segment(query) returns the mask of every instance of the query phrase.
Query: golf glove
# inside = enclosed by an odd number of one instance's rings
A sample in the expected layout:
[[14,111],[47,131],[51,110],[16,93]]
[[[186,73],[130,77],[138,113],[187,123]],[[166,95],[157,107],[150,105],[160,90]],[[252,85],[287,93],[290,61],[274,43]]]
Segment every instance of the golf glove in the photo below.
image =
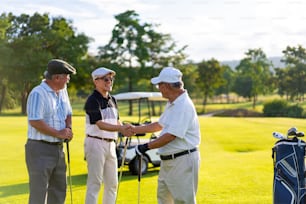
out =
[[137,155],[142,155],[147,151],[149,150],[148,143],[144,143],[146,144],[138,145],[135,147],[135,151]]

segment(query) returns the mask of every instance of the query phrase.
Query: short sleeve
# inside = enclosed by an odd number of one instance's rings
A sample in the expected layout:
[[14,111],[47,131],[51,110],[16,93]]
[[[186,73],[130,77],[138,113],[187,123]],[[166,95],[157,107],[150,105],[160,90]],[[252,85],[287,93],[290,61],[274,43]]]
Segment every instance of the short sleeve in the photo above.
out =
[[97,100],[96,101],[93,97],[89,97],[86,102],[84,108],[87,115],[89,116],[90,124],[95,124],[97,121],[102,120],[101,112],[100,111],[100,107]]
[[42,95],[37,92],[34,91],[33,93],[32,91],[28,98],[27,105],[27,110],[28,120],[39,120],[43,119],[43,115],[44,105]]

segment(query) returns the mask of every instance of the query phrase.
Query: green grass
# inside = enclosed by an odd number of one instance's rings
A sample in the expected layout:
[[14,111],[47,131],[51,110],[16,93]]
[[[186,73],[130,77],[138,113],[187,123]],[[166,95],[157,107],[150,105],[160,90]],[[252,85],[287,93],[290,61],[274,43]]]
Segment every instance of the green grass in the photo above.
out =
[[[201,126],[202,142],[200,147],[201,155],[201,162],[199,184],[199,190],[197,196],[198,203],[213,204],[237,204],[272,203],[272,186],[273,170],[271,154],[271,149],[276,140],[272,136],[272,131],[277,131],[285,133],[290,126],[296,126],[300,131],[304,131],[306,128],[305,120],[301,119],[279,118],[230,118],[208,117],[199,117]],[[27,203],[28,193],[28,179],[24,155],[24,146],[27,136],[27,120],[25,116],[6,116],[0,118],[0,148],[2,153],[0,157],[1,164],[0,173],[0,204]],[[71,169],[73,188],[73,204],[84,203],[84,199],[86,187],[86,164],[83,159],[84,123],[84,116],[75,116],[73,119],[74,140],[70,143],[70,149]],[[131,175],[125,168],[120,186],[119,196],[117,202],[122,204],[131,203],[136,203],[138,196],[138,183],[137,176]],[[153,204],[157,203],[156,195],[158,168],[151,168],[149,172],[142,177],[140,195],[141,199],[140,203]],[[68,189],[66,203],[70,204],[70,194]],[[135,120],[126,117],[122,120]],[[100,200],[103,194],[100,193]]]

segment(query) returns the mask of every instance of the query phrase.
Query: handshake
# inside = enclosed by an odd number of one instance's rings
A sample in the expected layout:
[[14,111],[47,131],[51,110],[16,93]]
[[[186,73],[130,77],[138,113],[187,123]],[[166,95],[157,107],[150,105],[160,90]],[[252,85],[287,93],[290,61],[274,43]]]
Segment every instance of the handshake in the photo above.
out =
[[[129,137],[134,135],[139,132],[136,131],[137,128],[134,126],[130,124],[124,124],[126,125],[122,125],[120,132],[125,136]],[[142,155],[147,151],[149,150],[148,143],[144,143],[146,144],[138,145],[135,147],[135,151],[138,156]]]
[[136,134],[135,126],[134,126],[130,124],[124,124],[126,125],[122,125],[119,131],[122,135],[128,137],[132,136]]

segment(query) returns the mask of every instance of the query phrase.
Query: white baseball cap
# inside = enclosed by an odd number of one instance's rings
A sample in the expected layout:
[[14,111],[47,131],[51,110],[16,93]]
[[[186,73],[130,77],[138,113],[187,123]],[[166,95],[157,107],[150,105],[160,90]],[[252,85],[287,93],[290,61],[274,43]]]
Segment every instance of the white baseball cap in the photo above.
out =
[[114,76],[116,75],[116,72],[107,68],[101,67],[96,69],[92,72],[91,76],[92,75],[93,80],[94,80],[99,77],[102,77],[110,73]]
[[166,67],[164,68],[163,68],[158,77],[155,77],[151,79],[151,83],[153,84],[157,84],[161,82],[171,83],[180,82],[182,81],[182,75],[181,71],[173,67]]

